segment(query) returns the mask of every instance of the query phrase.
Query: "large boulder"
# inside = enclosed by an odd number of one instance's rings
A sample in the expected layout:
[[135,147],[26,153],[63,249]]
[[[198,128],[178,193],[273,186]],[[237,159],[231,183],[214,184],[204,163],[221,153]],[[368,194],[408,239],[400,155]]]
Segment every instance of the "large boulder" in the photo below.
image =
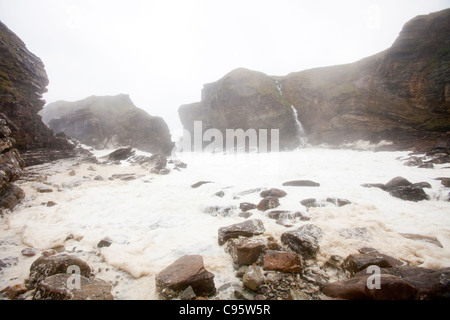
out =
[[251,237],[255,235],[258,235],[262,234],[266,231],[264,225],[262,221],[258,219],[250,219],[252,220],[247,220],[241,223],[234,224],[226,227],[219,228],[218,233],[218,241],[219,245],[225,244],[228,240],[232,238],[236,238],[241,236],[246,237]]
[[168,290],[177,294],[181,294],[186,289],[191,286],[196,296],[209,296],[215,293],[214,274],[213,274],[205,269],[202,256],[198,255],[186,255],[181,257],[156,275],[156,284],[158,291],[163,298],[167,298],[167,294]]
[[246,238],[239,238],[235,239],[231,239],[227,242],[227,246],[226,251],[232,256],[233,262],[237,265],[250,265],[256,262],[260,257],[265,249],[265,245],[263,241],[258,239]]
[[265,252],[263,260],[263,270],[273,270],[282,272],[287,273],[301,273],[303,266],[303,262],[300,256],[294,252],[288,251],[281,251],[269,250]]
[[347,257],[343,262],[342,267],[349,276],[353,276],[357,273],[363,270],[372,265],[377,266],[381,268],[388,268],[405,265],[405,263],[397,259],[387,255],[379,252],[375,250],[371,250],[366,253],[356,254],[352,254]]
[[37,286],[36,291],[33,297],[33,300],[114,300],[113,296],[111,292],[112,288],[110,284],[100,279],[94,278],[87,278],[80,275],[78,279],[76,280],[71,279],[72,275],[68,274],[56,274],[43,279]]
[[306,224],[295,230],[286,232],[281,235],[281,239],[282,243],[288,246],[292,250],[297,253],[306,258],[314,258],[319,250],[319,242],[323,235],[322,229],[312,224]]
[[30,273],[29,277],[26,281],[27,288],[31,289],[35,288],[41,281],[50,276],[57,274],[66,274],[70,271],[69,267],[75,267],[79,270],[79,274],[87,278],[91,277],[92,273],[91,267],[84,261],[75,256],[71,255],[63,254],[57,254],[59,255],[42,256],[35,260],[30,267]]
[[404,280],[396,276],[385,274],[381,274],[379,280],[381,284],[379,288],[370,288],[367,284],[371,282],[370,275],[362,276],[336,282],[331,283],[326,286],[324,292],[329,297],[351,300],[411,300],[416,298],[418,291],[416,288]]

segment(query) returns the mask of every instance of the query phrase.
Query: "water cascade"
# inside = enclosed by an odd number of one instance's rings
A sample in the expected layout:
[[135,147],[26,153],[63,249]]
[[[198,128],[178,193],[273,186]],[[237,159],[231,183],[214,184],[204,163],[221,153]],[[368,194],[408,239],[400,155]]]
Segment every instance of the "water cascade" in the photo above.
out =
[[301,123],[298,119],[298,114],[296,108],[292,105],[291,104],[291,108],[293,112],[294,119],[295,119],[297,134],[297,138],[299,142],[299,147],[302,148],[309,146],[305,133],[304,129]]

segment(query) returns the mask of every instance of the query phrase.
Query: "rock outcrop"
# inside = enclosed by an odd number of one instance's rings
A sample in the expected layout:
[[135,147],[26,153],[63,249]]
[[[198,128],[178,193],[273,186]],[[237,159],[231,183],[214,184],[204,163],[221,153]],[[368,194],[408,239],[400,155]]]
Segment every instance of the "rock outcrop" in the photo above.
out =
[[[46,88],[49,82],[42,61],[28,50],[23,42],[0,21],[0,112],[8,119],[7,124],[10,130],[10,136],[14,141],[14,147],[18,149],[27,165],[41,163],[47,158],[56,159],[65,158],[73,155],[74,146],[68,142],[65,137],[55,136],[51,130],[46,127],[38,113],[46,103],[41,97],[47,90]],[[45,150],[45,156],[40,156],[33,160],[34,154],[39,154],[41,150]]]
[[42,94],[47,91],[48,79],[42,61],[37,57],[28,51],[24,43],[0,21],[0,154],[0,209],[13,209],[24,196],[24,191],[12,183],[21,176],[24,167],[52,160],[74,156],[74,146],[63,136],[54,136],[52,131],[46,127],[38,113],[45,103],[42,99]]
[[312,69],[276,77],[245,69],[234,70],[218,81],[204,86],[201,102],[179,107],[179,115],[184,127],[193,134],[193,121],[203,121],[203,129],[218,128],[225,136],[225,128],[233,129],[237,128],[248,129],[272,128],[280,130],[280,149],[298,147],[297,133],[291,105],[293,106],[310,144],[321,144],[340,145],[344,143],[365,140],[377,143],[383,140],[393,141],[392,145],[384,147],[394,149],[412,149],[426,151],[433,148],[438,141],[448,141],[450,137],[450,37],[450,9],[417,17],[405,24],[398,38],[390,48],[372,56],[350,64]]
[[41,112],[44,122],[56,133],[63,132],[67,135],[76,139],[85,144],[99,149],[108,148],[115,148],[123,146],[129,146],[153,153],[170,154],[174,145],[167,125],[162,118],[149,115],[143,110],[136,107],[128,95],[121,94],[114,96],[92,96],[82,100],[74,102],[60,101],[48,104]]

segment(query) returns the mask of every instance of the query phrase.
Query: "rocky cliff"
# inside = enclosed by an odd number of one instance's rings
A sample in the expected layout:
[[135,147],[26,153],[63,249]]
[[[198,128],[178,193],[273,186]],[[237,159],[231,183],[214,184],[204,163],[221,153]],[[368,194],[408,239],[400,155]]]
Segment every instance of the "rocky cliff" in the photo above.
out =
[[63,132],[85,144],[97,148],[114,148],[122,146],[130,146],[147,152],[169,154],[174,146],[167,124],[162,118],[148,115],[145,111],[135,106],[128,95],[121,94],[114,96],[94,96],[75,102],[58,101],[50,104],[41,111],[44,122],[56,133]]
[[64,137],[55,137],[52,132],[42,122],[38,112],[44,104],[42,97],[49,82],[41,60],[27,50],[26,45],[0,21],[0,210],[7,209],[13,209],[24,196],[24,191],[12,183],[23,174],[23,168],[27,165],[31,165],[65,157],[73,156],[73,146]]
[[46,127],[38,113],[46,103],[42,98],[42,94],[46,92],[46,88],[49,82],[42,61],[28,50],[23,42],[0,21],[0,111],[8,119],[7,123],[10,130],[10,136],[14,141],[14,147],[19,150],[27,165],[37,164],[47,161],[49,156],[53,159],[62,158],[72,155],[73,146],[66,139],[55,137],[52,131]]
[[179,107],[179,116],[184,127],[192,132],[192,121],[201,120],[209,126],[222,130],[226,128],[254,128],[267,127],[280,129],[280,144],[282,148],[292,148],[295,133],[292,115],[288,107],[293,105],[310,143],[335,145],[360,140],[366,140],[376,143],[382,140],[393,141],[393,149],[431,149],[438,139],[448,140],[450,136],[450,23],[450,8],[439,12],[417,17],[405,24],[396,41],[389,49],[351,64],[313,69],[292,73],[286,76],[268,76],[261,73],[243,69],[233,71],[217,82],[204,85],[201,102]]

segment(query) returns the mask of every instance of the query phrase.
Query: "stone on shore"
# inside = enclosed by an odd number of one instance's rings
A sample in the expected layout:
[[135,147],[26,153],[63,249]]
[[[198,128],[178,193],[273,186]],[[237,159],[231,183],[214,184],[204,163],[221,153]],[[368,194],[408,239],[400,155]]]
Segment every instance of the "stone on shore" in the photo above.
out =
[[225,244],[227,240],[241,236],[246,237],[251,237],[255,235],[258,235],[262,234],[266,231],[264,226],[261,220],[257,219],[250,219],[252,220],[247,220],[241,223],[234,224],[226,227],[219,228],[218,233],[218,241],[219,245]]
[[286,232],[281,235],[281,240],[283,244],[287,245],[290,249],[306,258],[314,258],[319,250],[319,242],[322,237],[323,233],[322,229],[316,226],[311,224],[306,224],[296,230]]
[[181,257],[156,275],[156,282],[157,290],[163,298],[169,298],[166,292],[171,291],[175,292],[177,294],[181,294],[186,289],[191,286],[196,296],[209,296],[215,293],[214,274],[213,274],[205,269],[202,256],[198,255],[186,255]]

